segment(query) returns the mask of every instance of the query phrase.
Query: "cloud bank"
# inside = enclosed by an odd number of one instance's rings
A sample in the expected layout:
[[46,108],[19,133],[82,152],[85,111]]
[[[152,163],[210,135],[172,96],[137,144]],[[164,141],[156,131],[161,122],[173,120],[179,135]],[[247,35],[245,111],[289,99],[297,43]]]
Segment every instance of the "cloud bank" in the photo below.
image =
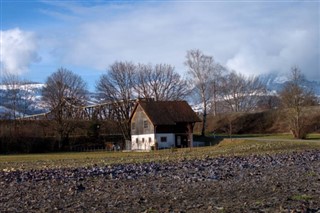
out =
[[37,62],[41,61],[37,53],[37,45],[35,33],[23,31],[18,28],[9,30],[5,31],[1,31],[1,41],[0,39],[1,53],[0,59],[1,67],[1,71],[19,75],[27,71],[31,63]]
[[[54,24],[47,26],[37,26],[32,29],[33,33],[14,29],[3,32],[1,62],[4,68],[13,72],[24,72],[30,65],[39,60],[37,53],[41,55],[42,63],[55,63],[49,67],[72,66],[81,67],[86,76],[93,75],[97,76],[107,69],[109,65],[116,61],[125,60],[137,63],[167,63],[175,66],[178,72],[183,73],[187,70],[183,64],[187,50],[196,48],[202,50],[205,54],[213,56],[217,62],[243,74],[256,75],[271,72],[289,72],[292,66],[299,66],[308,79],[320,79],[319,72],[320,65],[319,2],[310,2],[306,1],[296,2],[287,1],[279,2],[268,2],[264,1],[248,2],[196,1],[124,2],[103,1],[98,4],[84,1],[43,1],[46,9],[41,10],[42,17],[50,17]],[[41,41],[35,40],[40,37]]]
[[194,48],[201,49],[204,53],[214,56],[215,60],[232,69],[245,74],[260,74],[272,71],[283,72],[288,72],[291,66],[299,65],[308,78],[319,77],[319,16],[318,3],[295,4],[291,3],[253,3],[189,2],[168,2],[161,3],[101,5],[93,7],[84,7],[80,5],[69,5],[70,17],[63,19],[76,23],[69,33],[69,37],[62,42],[56,52],[62,60],[78,65],[92,67],[96,69],[105,69],[116,60],[126,60],[147,63],[169,63],[175,65],[179,71],[184,71],[183,61],[187,50]]

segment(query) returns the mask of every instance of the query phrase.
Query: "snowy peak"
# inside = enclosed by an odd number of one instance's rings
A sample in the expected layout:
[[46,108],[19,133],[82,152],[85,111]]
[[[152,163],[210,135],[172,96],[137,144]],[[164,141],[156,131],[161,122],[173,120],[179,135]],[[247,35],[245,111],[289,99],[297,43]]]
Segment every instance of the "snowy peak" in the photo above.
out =
[[42,100],[41,91],[44,85],[39,83],[28,83],[24,84],[0,85],[0,117],[3,118],[21,117],[23,116],[46,112],[46,108]]
[[[260,75],[259,77],[262,83],[264,83],[267,87],[268,90],[271,91],[278,93],[283,87],[285,83],[289,81],[289,79],[286,75],[275,73],[270,73],[268,74]],[[307,87],[313,90],[317,96],[320,96],[320,81],[311,81],[307,79],[303,82],[303,85],[301,86]]]

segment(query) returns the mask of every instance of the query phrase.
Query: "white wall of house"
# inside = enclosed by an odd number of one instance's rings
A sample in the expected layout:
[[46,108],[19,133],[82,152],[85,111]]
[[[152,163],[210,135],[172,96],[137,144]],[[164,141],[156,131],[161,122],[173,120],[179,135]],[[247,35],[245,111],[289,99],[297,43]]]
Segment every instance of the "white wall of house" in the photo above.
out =
[[[171,133],[163,133],[159,134],[160,133],[156,134],[156,140],[158,143],[158,147],[159,149],[164,148],[170,148],[175,146],[175,134]],[[166,140],[164,143],[164,138],[166,138]]]
[[154,134],[143,134],[141,135],[132,135],[131,137],[131,141],[132,145],[131,148],[133,150],[151,150],[151,146],[154,146],[155,144],[155,138]]
[[152,134],[132,135],[131,138],[131,149],[134,150],[151,150],[151,147],[154,146],[156,141],[158,142],[158,147],[159,149],[166,148],[170,148],[175,146],[175,134],[171,133],[163,133],[159,134],[155,134],[157,135]]

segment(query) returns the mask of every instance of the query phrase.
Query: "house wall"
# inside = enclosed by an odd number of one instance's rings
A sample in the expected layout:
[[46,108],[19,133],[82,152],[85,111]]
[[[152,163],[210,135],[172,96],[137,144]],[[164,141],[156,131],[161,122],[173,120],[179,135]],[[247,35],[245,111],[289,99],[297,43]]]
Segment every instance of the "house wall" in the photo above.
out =
[[[162,133],[160,134],[156,134],[155,138],[158,143],[158,147],[159,149],[164,148],[170,148],[175,146],[175,134],[171,133]],[[166,137],[166,142],[161,142],[161,137]]]
[[[142,109],[141,106],[138,106],[131,120],[131,133],[132,135],[136,135],[153,134],[154,132],[154,127],[152,123],[149,119],[148,117]],[[146,126],[145,124],[147,124],[147,128]]]
[[[163,133],[159,134],[155,134],[157,135],[152,134],[134,135],[131,136],[131,149],[134,150],[151,150],[151,147],[154,146],[156,141],[158,142],[158,149],[168,148],[175,147],[175,134],[171,133]],[[162,138],[166,138],[166,142],[162,142],[161,139]]]
[[153,134],[145,134],[141,135],[132,135],[131,138],[131,149],[134,150],[151,150],[151,146],[155,146],[155,135]]

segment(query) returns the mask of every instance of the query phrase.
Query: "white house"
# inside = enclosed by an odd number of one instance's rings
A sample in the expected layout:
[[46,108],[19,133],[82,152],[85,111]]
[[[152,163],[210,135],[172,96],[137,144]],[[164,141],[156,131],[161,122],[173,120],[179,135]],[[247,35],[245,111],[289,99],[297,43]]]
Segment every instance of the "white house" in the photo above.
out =
[[201,121],[199,118],[186,101],[163,101],[141,100],[136,103],[130,118],[131,128],[131,150],[150,150],[154,148],[158,149],[174,147],[191,147],[193,143],[193,128],[195,123]]

